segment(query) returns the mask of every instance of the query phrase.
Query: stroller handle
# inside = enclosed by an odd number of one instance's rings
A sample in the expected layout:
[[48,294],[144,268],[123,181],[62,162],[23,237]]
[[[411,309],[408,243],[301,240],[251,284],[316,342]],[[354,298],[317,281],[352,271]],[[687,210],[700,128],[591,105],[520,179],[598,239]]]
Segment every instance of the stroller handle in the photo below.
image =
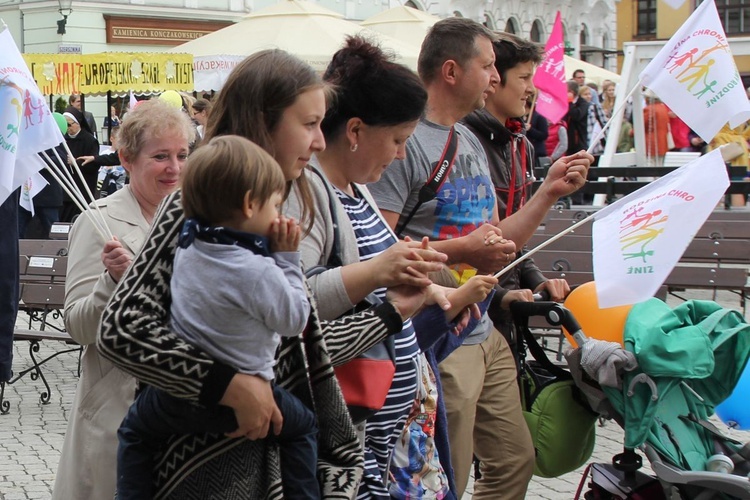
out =
[[510,304],[510,309],[515,319],[524,319],[533,316],[544,316],[548,323],[553,326],[563,326],[572,336],[580,347],[588,340],[572,312],[559,303],[546,300],[537,300],[542,298],[541,294],[534,294],[535,301],[531,302],[515,301]]

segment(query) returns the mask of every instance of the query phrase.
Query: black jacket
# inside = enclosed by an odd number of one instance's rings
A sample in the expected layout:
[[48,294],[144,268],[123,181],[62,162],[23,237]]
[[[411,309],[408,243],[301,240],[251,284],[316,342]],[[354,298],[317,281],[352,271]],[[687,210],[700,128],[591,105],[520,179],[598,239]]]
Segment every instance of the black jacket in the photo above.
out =
[[[78,135],[74,139],[66,134],[65,139],[74,158],[78,158],[82,156],[96,156],[99,152],[99,144],[95,137],[82,128]],[[93,163],[82,166],[78,163],[85,180],[92,194],[96,195],[96,186],[99,166]],[[88,202],[88,196],[78,175],[72,168],[68,166],[71,170],[74,180]],[[68,202],[71,198],[65,193],[63,198]]]
[[526,135],[534,148],[534,158],[537,159],[542,157],[550,156],[546,149],[546,141],[548,137],[548,126],[547,119],[534,110],[532,113],[531,126],[526,132]]
[[121,161],[119,157],[118,151],[114,151],[110,153],[108,153],[100,156],[96,155],[92,163],[99,167],[104,166],[114,166],[121,165]]
[[[33,203],[36,208],[61,207],[63,202],[63,190],[59,183],[58,183],[46,167],[39,172],[48,183],[33,199]],[[60,164],[55,155],[53,149],[49,149],[44,152],[55,165],[55,173],[60,172]],[[64,161],[67,153],[61,143],[55,149],[62,160]],[[45,163],[50,164],[41,153],[40,156]]]
[[568,137],[568,148],[566,154],[571,155],[580,151],[588,149],[588,135],[587,131],[588,119],[588,108],[589,104],[585,99],[579,98],[574,103],[569,103],[569,110],[564,119],[567,125]]

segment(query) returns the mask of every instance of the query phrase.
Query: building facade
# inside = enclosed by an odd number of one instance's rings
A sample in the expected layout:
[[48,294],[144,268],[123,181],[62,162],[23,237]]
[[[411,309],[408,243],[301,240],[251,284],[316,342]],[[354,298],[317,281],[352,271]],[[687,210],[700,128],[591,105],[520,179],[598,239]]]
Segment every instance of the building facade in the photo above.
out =
[[423,0],[408,0],[405,4],[441,17],[456,15],[472,18],[484,24],[494,30],[510,32],[543,44],[551,33],[557,10],[561,12],[564,36],[569,55],[586,61],[609,70],[614,70],[616,65],[614,55],[617,50],[617,2],[613,0],[562,0],[559,4],[541,0],[439,0],[435,1]]
[[[0,0],[0,18],[4,21],[22,53],[39,53],[160,52],[240,20],[245,15],[276,3],[278,0],[110,0],[106,1],[70,0]],[[474,19],[494,30],[511,32],[544,44],[550,34],[557,10],[561,11],[566,42],[572,55],[609,69],[615,69],[616,61],[601,50],[614,51],[617,47],[616,0],[564,0],[558,5],[551,5],[547,0],[408,0],[405,4],[441,17],[456,15]],[[381,11],[401,4],[400,0],[315,0],[323,7],[339,12],[348,20],[361,21]],[[100,126],[107,112],[106,99],[100,96],[91,96],[86,99],[86,108],[94,113]]]
[[[617,12],[618,35],[617,40],[618,47],[622,47],[624,42],[633,41],[660,40],[668,40],[680,27],[694,11],[700,0],[620,0]],[[715,0],[716,6],[726,34],[729,39],[750,37],[750,2],[733,0]],[[745,86],[750,85],[750,55],[742,55],[735,53],[735,61]],[[617,67],[621,67],[622,59],[621,57]]]

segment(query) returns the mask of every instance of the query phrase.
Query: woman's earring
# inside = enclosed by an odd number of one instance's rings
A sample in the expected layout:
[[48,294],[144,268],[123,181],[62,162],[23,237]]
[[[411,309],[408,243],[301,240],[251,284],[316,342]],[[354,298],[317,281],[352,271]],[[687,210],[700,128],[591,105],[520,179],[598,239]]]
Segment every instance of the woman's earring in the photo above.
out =
[[356,143],[350,146],[350,151],[352,152],[356,152],[358,148],[358,144]]

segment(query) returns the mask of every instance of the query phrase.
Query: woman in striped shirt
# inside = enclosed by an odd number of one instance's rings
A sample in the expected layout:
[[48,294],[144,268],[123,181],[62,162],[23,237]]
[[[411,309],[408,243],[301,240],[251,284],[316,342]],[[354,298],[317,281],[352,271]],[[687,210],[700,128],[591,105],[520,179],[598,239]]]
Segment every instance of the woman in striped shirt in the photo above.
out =
[[[442,269],[445,256],[416,242],[399,241],[381,215],[365,184],[377,181],[386,167],[396,158],[404,158],[406,140],[414,130],[426,104],[427,94],[417,76],[405,67],[391,62],[377,47],[355,36],[335,55],[323,78],[334,85],[337,93],[321,125],[328,146],[325,151],[317,152],[311,164],[319,173],[305,172],[313,191],[317,215],[310,232],[299,245],[306,269],[327,263],[333,247],[334,229],[327,209],[334,206],[342,267],[332,269],[312,277],[310,281],[322,319],[333,319],[349,311],[369,293],[374,292],[382,297],[387,287],[406,285],[422,287],[431,283],[426,273]],[[406,320],[402,331],[394,336],[396,355],[396,372],[383,408],[357,429],[364,434],[365,471],[358,495],[360,499],[389,499],[388,483],[388,461],[415,399],[417,388],[417,370],[420,348],[411,320]],[[430,329],[437,336],[448,334],[452,327],[443,314],[438,314]],[[296,208],[293,196],[286,213],[294,216]]]

